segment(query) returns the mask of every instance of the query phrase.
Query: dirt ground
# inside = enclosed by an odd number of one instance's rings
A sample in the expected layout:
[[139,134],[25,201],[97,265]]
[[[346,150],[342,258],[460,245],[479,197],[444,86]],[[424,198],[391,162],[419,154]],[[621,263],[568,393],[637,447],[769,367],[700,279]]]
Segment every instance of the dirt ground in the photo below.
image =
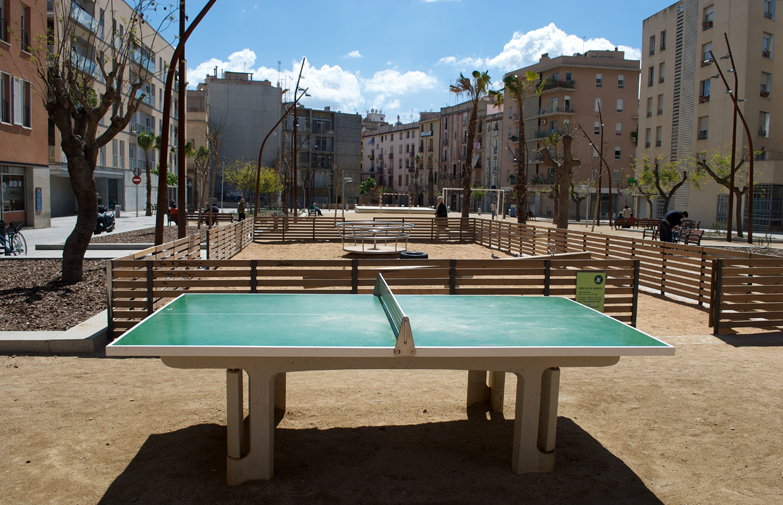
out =
[[[552,473],[513,475],[510,466],[516,380],[508,376],[504,414],[489,414],[484,407],[465,409],[466,371],[314,371],[288,374],[288,411],[276,430],[274,480],[226,486],[225,372],[212,370],[179,370],[166,367],[157,359],[110,359],[101,354],[86,356],[0,356],[0,503],[152,503],[385,504],[568,503],[767,504],[783,502],[783,334],[763,333],[715,337],[709,334],[706,312],[689,304],[642,293],[637,327],[677,347],[675,357],[626,357],[610,368],[571,368],[562,370],[555,469]],[[239,258],[320,258],[343,257],[338,244],[250,245]],[[494,252],[477,245],[414,244],[433,258],[488,258]]]

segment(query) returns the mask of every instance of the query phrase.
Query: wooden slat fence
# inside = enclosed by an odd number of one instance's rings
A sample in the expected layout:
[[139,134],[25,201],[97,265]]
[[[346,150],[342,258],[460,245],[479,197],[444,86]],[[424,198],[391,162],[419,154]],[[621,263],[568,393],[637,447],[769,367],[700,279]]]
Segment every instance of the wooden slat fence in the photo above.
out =
[[710,324],[715,334],[743,327],[767,328],[783,326],[783,266],[779,258],[749,259],[730,259],[724,258],[713,260],[712,276],[714,289],[710,305]]
[[638,262],[624,260],[522,259],[510,261],[488,260],[417,260],[381,259],[299,260],[188,260],[169,261],[113,260],[113,276],[111,337],[115,339],[162,305],[183,293],[345,293],[371,294],[377,274],[381,271],[395,292],[401,294],[549,295],[575,298],[576,271],[601,271],[607,273],[605,312],[620,321],[635,325],[637,297]]
[[254,225],[251,219],[246,219],[235,224],[227,226],[222,226],[210,228],[207,233],[207,259],[229,259],[240,252],[253,241],[253,233]]

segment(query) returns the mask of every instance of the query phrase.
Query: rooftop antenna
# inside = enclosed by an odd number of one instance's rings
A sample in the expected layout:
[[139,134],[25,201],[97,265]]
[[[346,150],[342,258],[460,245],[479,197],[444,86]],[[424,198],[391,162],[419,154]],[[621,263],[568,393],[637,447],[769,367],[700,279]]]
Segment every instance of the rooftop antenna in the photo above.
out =
[[280,88],[281,86],[281,82],[280,78],[281,74],[281,62],[282,61],[278,60],[278,74],[277,87]]

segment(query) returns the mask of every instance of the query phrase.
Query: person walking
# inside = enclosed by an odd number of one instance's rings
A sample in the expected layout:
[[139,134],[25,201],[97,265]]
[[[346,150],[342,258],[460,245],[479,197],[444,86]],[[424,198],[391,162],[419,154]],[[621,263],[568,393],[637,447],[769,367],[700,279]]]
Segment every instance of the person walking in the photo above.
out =
[[674,211],[667,212],[660,221],[658,231],[659,240],[665,242],[673,242],[673,238],[672,229],[677,226],[681,225],[683,219],[688,217],[688,211],[680,211],[672,210]]
[[241,198],[237,208],[238,212],[238,220],[241,221],[245,219],[245,199]]
[[491,204],[490,208],[491,214],[491,219],[494,220],[495,220],[497,208],[496,203],[493,201]]

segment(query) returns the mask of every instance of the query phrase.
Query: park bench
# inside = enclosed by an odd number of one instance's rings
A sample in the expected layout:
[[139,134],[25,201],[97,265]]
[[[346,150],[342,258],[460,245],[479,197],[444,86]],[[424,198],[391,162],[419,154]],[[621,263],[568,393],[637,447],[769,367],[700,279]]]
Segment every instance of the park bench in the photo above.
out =
[[644,218],[640,218],[638,221],[638,227],[643,228],[646,230],[657,230],[658,225],[660,221],[658,219]]
[[704,230],[697,230],[688,228],[681,231],[679,236],[678,241],[686,244],[699,246],[704,232]]
[[614,225],[615,229],[623,228],[638,227],[639,223],[638,219],[634,217],[625,218],[621,217],[617,217],[614,221]]
[[[212,224],[216,224],[221,221],[226,222],[233,222],[233,213],[219,213],[212,213]],[[199,212],[188,212],[187,217],[188,221],[198,221],[199,217]],[[203,222],[207,222],[209,218],[209,212],[201,212],[201,218]]]

